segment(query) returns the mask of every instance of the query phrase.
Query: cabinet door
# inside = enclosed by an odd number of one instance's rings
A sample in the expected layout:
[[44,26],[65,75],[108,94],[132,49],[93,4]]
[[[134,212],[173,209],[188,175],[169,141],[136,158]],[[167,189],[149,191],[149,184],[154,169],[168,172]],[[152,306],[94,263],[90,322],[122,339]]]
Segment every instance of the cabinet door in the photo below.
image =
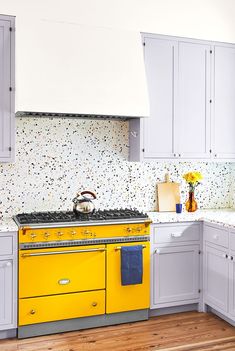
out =
[[199,245],[193,245],[191,246],[173,247],[156,249],[153,254],[152,261],[153,259],[152,280],[152,306],[165,303],[178,302],[183,305],[185,301],[199,298]]
[[[150,246],[149,242],[137,242],[135,243],[111,244],[107,245],[107,258],[106,293],[106,313],[114,313],[127,311],[144,309],[148,309],[150,304]],[[127,285],[123,286],[121,283],[121,250],[116,248],[122,246],[134,246],[136,245],[142,245],[146,247],[143,250],[143,279],[142,284],[132,285]]]
[[[20,252],[19,261],[19,298],[33,297],[84,291],[97,290],[105,289],[105,245],[90,245],[88,246],[74,246],[72,250],[67,248],[47,249],[41,249],[25,250]],[[68,252],[73,251],[72,254]]]
[[214,70],[215,74],[215,91],[214,102],[215,100],[214,109],[213,138],[213,153],[216,158],[224,158],[235,159],[235,140],[234,136],[235,124],[235,66],[235,47],[229,47],[215,46],[215,55],[214,62],[215,66]]
[[229,313],[233,316],[231,317],[235,317],[235,260],[235,254],[233,254],[233,260],[231,260],[230,267],[229,279],[230,283],[229,288]]
[[11,46],[13,38],[12,39],[13,32],[8,29],[11,27],[11,22],[6,20],[1,20],[0,16],[0,162],[4,162],[11,161],[11,157],[12,151],[14,134],[13,115],[12,106],[13,92],[10,92],[11,82],[11,76],[14,72],[11,72],[11,58],[12,60]]
[[217,307],[224,312],[228,312],[229,275],[229,262],[224,251],[205,245],[205,253],[204,276],[204,291],[205,303],[215,308]]
[[179,157],[186,158],[210,158],[210,62],[211,64],[210,46],[201,44],[185,42],[179,42],[179,58],[178,87],[176,100],[177,106],[177,111],[175,121],[176,129],[176,150]]
[[175,108],[174,103],[175,79],[176,70],[177,46],[177,42],[152,38],[145,38],[145,50],[144,48],[146,71],[150,105],[150,117],[144,120],[144,158],[166,158],[174,157],[174,112]]
[[10,260],[0,260],[0,330],[4,328],[5,324],[6,325],[12,324],[13,303],[12,298],[13,300],[13,278],[12,261]]

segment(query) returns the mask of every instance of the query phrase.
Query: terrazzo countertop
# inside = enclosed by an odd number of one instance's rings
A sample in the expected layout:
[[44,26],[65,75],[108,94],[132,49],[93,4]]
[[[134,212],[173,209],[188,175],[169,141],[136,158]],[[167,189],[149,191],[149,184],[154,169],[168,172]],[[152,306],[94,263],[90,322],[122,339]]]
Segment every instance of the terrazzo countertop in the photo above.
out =
[[[235,228],[235,209],[212,209],[208,210],[199,210],[194,213],[182,212],[181,214],[177,214],[174,212],[148,212],[148,216],[152,221],[153,224],[160,223],[160,224],[169,223],[192,222],[197,221],[203,221],[222,225],[226,227],[231,227]],[[0,233],[5,232],[18,231],[18,227],[12,218],[8,217],[3,217],[5,218],[0,219]]]
[[235,227],[235,209],[212,209],[208,210],[199,210],[193,213],[183,212],[180,214],[173,212],[148,212],[148,214],[153,223],[171,223],[186,222],[203,221],[222,225],[226,227]]
[[18,228],[16,224],[12,218],[8,217],[5,217],[0,219],[0,235],[3,232],[9,232],[18,231]]

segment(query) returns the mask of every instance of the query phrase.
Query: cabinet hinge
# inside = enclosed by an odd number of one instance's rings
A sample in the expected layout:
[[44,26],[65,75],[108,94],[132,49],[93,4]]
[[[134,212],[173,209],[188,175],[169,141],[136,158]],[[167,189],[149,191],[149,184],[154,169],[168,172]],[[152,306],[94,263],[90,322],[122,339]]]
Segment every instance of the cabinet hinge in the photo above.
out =
[[212,50],[210,50],[210,54],[212,54]]
[[201,289],[198,289],[198,293],[201,293]]
[[143,147],[142,152],[145,152],[145,149]]

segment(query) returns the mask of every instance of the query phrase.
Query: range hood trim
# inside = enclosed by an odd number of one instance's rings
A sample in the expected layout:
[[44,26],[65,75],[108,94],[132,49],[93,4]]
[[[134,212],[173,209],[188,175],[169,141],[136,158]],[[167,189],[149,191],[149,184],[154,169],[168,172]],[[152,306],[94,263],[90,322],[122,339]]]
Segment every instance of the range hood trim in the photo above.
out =
[[111,115],[94,114],[66,113],[62,113],[42,112],[22,111],[17,111],[15,115],[17,116],[15,117],[27,117],[52,118],[70,118],[89,119],[110,120],[110,119],[115,120],[129,120],[136,119],[145,118],[148,116],[131,116]]

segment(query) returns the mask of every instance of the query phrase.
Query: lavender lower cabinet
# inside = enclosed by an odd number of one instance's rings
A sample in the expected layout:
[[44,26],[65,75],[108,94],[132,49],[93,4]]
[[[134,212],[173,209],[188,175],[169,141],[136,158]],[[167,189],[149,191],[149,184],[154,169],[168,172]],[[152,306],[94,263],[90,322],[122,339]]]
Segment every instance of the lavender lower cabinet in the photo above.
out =
[[13,283],[12,285],[13,279],[13,264],[12,260],[1,260],[0,258],[0,330],[6,329],[6,326],[14,324],[13,323]]
[[204,287],[203,298],[205,304],[210,307],[223,318],[235,326],[235,230],[224,228],[223,226],[208,224],[204,225],[203,241],[204,251],[203,274]]
[[206,243],[204,250],[205,259],[204,260],[204,302],[214,308],[218,309],[222,312],[228,313],[229,303],[229,264],[228,255],[225,249],[212,247]]
[[229,303],[229,311],[233,319],[235,320],[235,231],[231,230],[229,234],[230,252],[230,277],[229,296],[230,296]]
[[17,232],[0,232],[0,339],[14,336],[16,331],[17,323]]
[[229,303],[229,311],[233,319],[235,319],[235,252],[234,254],[234,258],[231,263],[230,266],[230,287],[229,292],[230,296]]
[[200,245],[190,245],[159,247],[154,247],[152,254],[152,280],[151,284],[152,286],[151,290],[152,294],[151,299],[151,308],[169,307],[173,306],[189,304],[189,303],[198,302],[199,298],[199,253]]

